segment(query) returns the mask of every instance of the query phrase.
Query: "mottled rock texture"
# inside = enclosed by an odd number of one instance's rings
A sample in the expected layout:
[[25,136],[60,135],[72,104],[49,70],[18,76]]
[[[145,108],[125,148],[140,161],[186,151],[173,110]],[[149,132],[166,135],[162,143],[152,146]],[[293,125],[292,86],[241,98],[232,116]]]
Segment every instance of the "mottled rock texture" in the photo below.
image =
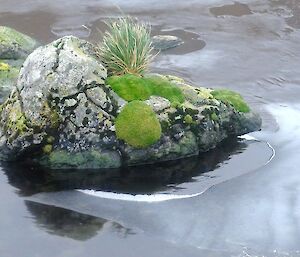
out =
[[[228,101],[218,100],[213,96],[214,91],[204,88],[196,88],[186,84],[184,80],[171,76],[155,75],[165,82],[171,83],[181,90],[185,100],[181,103],[174,104],[164,97],[153,95],[148,99],[132,104],[122,98],[105,82],[107,78],[107,71],[98,58],[97,48],[84,40],[69,36],[59,39],[48,45],[40,47],[33,52],[26,60],[22,68],[15,88],[6,102],[0,108],[0,156],[2,160],[31,159],[47,167],[55,169],[76,168],[115,168],[124,165],[135,165],[182,158],[199,154],[215,147],[226,138],[244,134],[261,128],[261,118],[253,112],[242,112],[238,110]],[[155,124],[155,136],[145,148],[143,144],[131,144],[132,140],[127,141],[127,134],[116,130],[125,128],[132,137],[132,132],[142,134],[139,130],[134,131],[127,127],[126,118],[129,126],[140,126],[146,135],[148,126],[138,109],[134,109],[132,113],[141,117],[131,116],[130,110],[127,106],[136,105],[146,114],[151,113],[152,117],[148,124]],[[120,126],[116,126],[119,117]]]

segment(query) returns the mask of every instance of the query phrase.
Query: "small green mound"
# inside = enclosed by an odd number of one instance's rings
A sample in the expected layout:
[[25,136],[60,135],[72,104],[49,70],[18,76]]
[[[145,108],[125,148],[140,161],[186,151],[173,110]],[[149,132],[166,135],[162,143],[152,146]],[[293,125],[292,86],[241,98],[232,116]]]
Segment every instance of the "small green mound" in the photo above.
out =
[[111,87],[119,96],[128,101],[139,100],[147,100],[152,95],[159,96],[163,97],[167,99],[172,103],[184,103],[184,96],[180,88],[166,80],[157,76],[147,77],[141,77],[129,74],[121,76],[113,76],[108,78],[107,82]]
[[137,148],[145,148],[153,144],[159,140],[162,132],[160,123],[151,107],[144,103],[145,102],[135,100],[127,104],[121,112],[116,119],[115,128],[116,126],[116,133],[118,138],[123,140],[130,145]]
[[144,80],[138,76],[127,74],[128,75],[118,76],[113,76],[108,78],[107,80],[107,84],[109,84],[114,91],[121,97],[127,101],[140,100],[148,100],[151,95],[151,93],[149,89],[146,85]]
[[247,113],[250,112],[250,108],[249,107],[240,94],[237,93],[230,90],[224,89],[219,89],[211,92],[215,99],[219,100],[227,104],[231,104],[236,110],[243,113]]

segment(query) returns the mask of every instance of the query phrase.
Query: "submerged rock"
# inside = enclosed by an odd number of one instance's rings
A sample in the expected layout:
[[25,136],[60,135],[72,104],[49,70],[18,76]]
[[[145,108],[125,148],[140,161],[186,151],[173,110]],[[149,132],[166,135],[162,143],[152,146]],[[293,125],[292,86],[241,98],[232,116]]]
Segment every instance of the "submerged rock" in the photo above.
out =
[[[215,91],[203,88],[196,88],[186,84],[184,80],[171,76],[156,76],[147,78],[147,83],[141,83],[140,87],[148,87],[151,96],[145,100],[124,101],[106,82],[107,71],[99,60],[95,46],[83,40],[71,36],[59,39],[48,45],[38,48],[27,58],[21,71],[16,87],[6,102],[0,108],[0,157],[4,160],[24,159],[28,158],[53,169],[79,168],[115,168],[124,165],[136,165],[183,158],[204,152],[215,147],[226,138],[243,134],[260,129],[261,121],[257,114],[238,109],[241,98],[237,93],[228,93],[228,99],[219,100],[214,97]],[[164,90],[160,93],[156,83],[160,83]],[[144,78],[133,78],[137,82]],[[125,81],[130,82],[131,77],[127,77]],[[134,97],[139,97],[136,93]]]
[[26,57],[39,45],[37,41],[32,38],[17,31],[11,28],[0,26],[0,105],[8,97],[12,89],[14,84],[16,83],[19,71]]
[[183,40],[175,36],[169,35],[157,35],[152,37],[152,45],[155,50],[166,50],[183,44],[184,43]]

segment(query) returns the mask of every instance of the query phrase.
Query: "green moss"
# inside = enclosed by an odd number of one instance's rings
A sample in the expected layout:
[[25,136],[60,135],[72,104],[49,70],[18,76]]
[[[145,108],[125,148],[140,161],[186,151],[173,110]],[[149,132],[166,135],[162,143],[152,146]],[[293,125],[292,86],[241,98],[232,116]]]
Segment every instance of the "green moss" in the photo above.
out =
[[153,144],[159,140],[161,136],[161,126],[152,108],[143,102],[135,100],[127,104],[118,116],[115,124],[117,137],[123,140],[130,145],[137,148],[144,148],[149,146]]
[[151,95],[154,95],[163,97],[167,99],[172,103],[183,103],[185,99],[183,94],[180,88],[166,80],[157,76],[153,76],[151,77],[143,78],[146,83],[146,84],[151,92]]
[[113,76],[108,78],[107,82],[116,93],[121,97],[127,101],[140,100],[148,100],[151,95],[151,93],[144,80],[140,77],[134,75],[126,74],[128,75],[118,76]]
[[116,93],[121,97],[127,101],[140,100],[147,100],[152,95],[159,96],[163,97],[167,99],[172,103],[180,103],[184,102],[184,97],[180,89],[176,86],[165,79],[157,76],[147,77],[140,77],[133,75],[128,74],[121,76],[113,76],[108,78],[107,82]]
[[215,90],[211,92],[215,99],[219,100],[227,104],[231,104],[236,110],[243,113],[247,113],[250,112],[250,109],[246,102],[243,99],[241,95],[237,93],[230,90],[224,89],[218,89],[220,90]]
[[193,123],[193,119],[191,115],[187,114],[186,116],[185,114],[184,121],[186,124],[192,124]]

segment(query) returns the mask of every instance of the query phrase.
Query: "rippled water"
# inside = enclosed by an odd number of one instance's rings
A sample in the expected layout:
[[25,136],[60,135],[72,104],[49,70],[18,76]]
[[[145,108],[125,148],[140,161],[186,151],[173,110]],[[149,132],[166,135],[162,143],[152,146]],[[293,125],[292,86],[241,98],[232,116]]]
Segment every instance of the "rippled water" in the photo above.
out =
[[152,70],[181,76],[192,84],[213,87],[225,87],[239,91],[264,118],[263,130],[252,135],[256,140],[242,139],[224,142],[218,149],[194,158],[151,166],[114,170],[74,172],[50,172],[36,167],[2,164],[0,170],[0,192],[2,203],[0,210],[0,257],[121,256],[183,256],[242,257],[255,256],[300,256],[300,187],[299,162],[300,107],[299,103],[300,89],[299,57],[300,53],[300,2],[296,0],[245,0],[238,2],[223,0],[149,1],[97,0],[73,1],[0,0],[0,24],[13,27],[33,36],[45,44],[63,35],[72,34],[96,42],[101,39],[101,32],[105,29],[104,20],[125,13],[131,14],[151,23],[153,27],[153,34],[168,34],[180,36],[186,44],[159,54],[153,63]]

